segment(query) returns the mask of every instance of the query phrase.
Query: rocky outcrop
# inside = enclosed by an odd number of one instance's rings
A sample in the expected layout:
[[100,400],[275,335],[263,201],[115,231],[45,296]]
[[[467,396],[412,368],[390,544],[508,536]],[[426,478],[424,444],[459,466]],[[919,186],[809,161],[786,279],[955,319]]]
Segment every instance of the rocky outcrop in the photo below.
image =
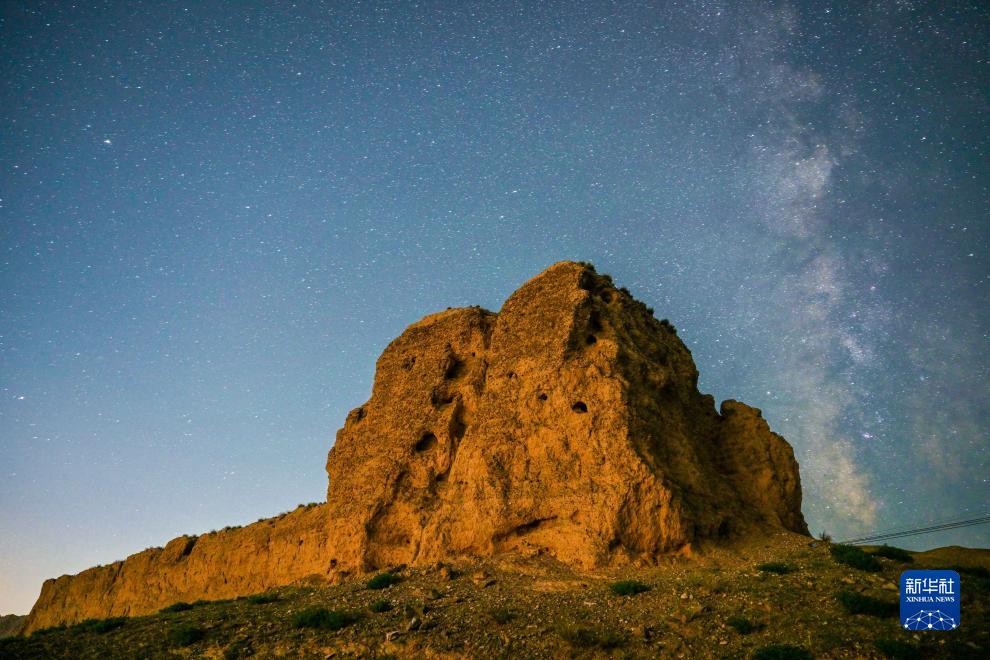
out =
[[484,555],[513,550],[543,554],[586,568],[646,559],[688,548],[695,541],[773,528],[808,533],[801,512],[799,472],[789,444],[769,429],[757,410],[730,400],[717,413],[712,397],[697,392],[698,374],[690,354],[672,326],[586,265],[563,261],[516,290],[497,315],[479,308],[453,309],[423,318],[390,344],[379,359],[371,400],[350,413],[328,456],[330,557],[335,570],[365,571],[397,564],[425,563],[462,555]]
[[246,526],[198,536],[183,536],[172,540],[163,548],[151,548],[109,565],[91,568],[76,575],[47,580],[25,624],[24,632],[86,619],[149,614],[175,602],[232,598],[300,581],[315,574],[326,579],[326,504],[299,507],[291,512]]
[[712,398],[697,391],[698,373],[689,352],[670,323],[656,320],[650,310],[588,265],[562,261],[526,283],[507,300],[498,314],[476,307],[450,310],[425,317],[396,338],[379,357],[371,399],[350,413],[328,456],[328,503],[240,529],[199,537],[179,537],[162,549],[147,550],[115,564],[47,581],[27,623],[27,630],[94,617],[143,614],[180,600],[219,599],[252,593],[314,575],[326,579],[403,564],[427,564],[444,559],[512,552],[545,555],[582,568],[650,562],[667,553],[690,551],[698,542],[781,529],[808,534],[802,514],[799,472],[789,444],[771,431],[758,410],[727,400],[717,412]]
[[21,631],[26,620],[26,616],[20,615],[0,615],[0,639],[5,637],[18,635]]

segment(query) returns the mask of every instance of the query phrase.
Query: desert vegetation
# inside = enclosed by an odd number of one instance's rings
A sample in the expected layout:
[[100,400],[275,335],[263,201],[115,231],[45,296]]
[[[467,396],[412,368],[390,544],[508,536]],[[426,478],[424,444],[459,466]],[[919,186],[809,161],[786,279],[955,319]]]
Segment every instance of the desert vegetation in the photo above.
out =
[[897,579],[905,564],[899,559],[873,555],[870,549],[860,550],[880,565],[878,570],[862,570],[860,554],[791,536],[787,542],[764,548],[765,542],[741,550],[747,558],[726,558],[715,568],[684,561],[612,575],[589,575],[537,558],[398,569],[333,585],[284,587],[231,600],[178,603],[150,616],[94,620],[37,631],[29,637],[0,640],[0,658],[163,657],[174,654],[230,658],[267,657],[280,653],[296,656],[354,655],[367,657],[437,655],[480,657],[658,657],[795,658],[824,657],[900,658],[981,657],[990,639],[990,558],[973,551],[960,551],[949,561],[930,562],[923,553],[913,553],[915,568],[943,567],[950,562],[965,578],[964,624],[955,634],[936,638],[902,630],[897,619]]

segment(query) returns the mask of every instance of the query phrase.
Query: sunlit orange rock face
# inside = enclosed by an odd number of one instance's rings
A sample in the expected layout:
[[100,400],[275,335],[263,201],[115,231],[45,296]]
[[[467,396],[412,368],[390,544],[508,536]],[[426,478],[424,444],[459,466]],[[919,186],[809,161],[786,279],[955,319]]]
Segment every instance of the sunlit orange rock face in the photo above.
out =
[[323,580],[381,568],[511,552],[551,557],[580,568],[652,562],[668,553],[689,551],[696,543],[783,529],[805,534],[798,467],[788,442],[771,431],[757,409],[729,400],[717,412],[712,398],[697,391],[698,374],[690,353],[672,327],[588,265],[564,261],[549,268],[513,293],[497,314],[476,307],[449,310],[425,317],[392,342],[379,358],[371,400],[351,412],[328,455],[328,502],[238,529],[198,537],[183,537],[118,563],[47,581],[27,623],[27,631],[88,618],[145,614],[175,602],[235,597],[313,577]]
[[151,548],[109,565],[91,568],[76,575],[47,580],[25,624],[25,634],[42,628],[94,618],[144,615],[180,601],[215,600],[261,592],[273,587],[294,583],[313,574],[323,576],[326,565],[326,504],[297,508],[286,514],[249,525],[198,536],[180,536],[160,548]]
[[787,441],[770,431],[758,410],[730,400],[717,412],[712,398],[697,392],[698,373],[690,354],[669,323],[656,320],[647,308],[584,264],[562,261],[526,283],[507,300],[498,315],[479,308],[450,309],[415,322],[379,358],[371,400],[350,413],[328,457],[330,560],[336,570],[367,570],[401,564],[428,563],[450,557],[517,551],[547,555],[581,567],[619,564],[683,549],[693,542],[773,527],[808,533],[802,516],[798,467]]

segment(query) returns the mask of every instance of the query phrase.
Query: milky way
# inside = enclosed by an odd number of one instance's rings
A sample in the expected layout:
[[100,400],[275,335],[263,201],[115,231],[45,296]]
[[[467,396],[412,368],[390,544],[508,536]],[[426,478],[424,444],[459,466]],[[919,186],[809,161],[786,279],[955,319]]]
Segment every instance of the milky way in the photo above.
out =
[[[990,497],[987,421],[990,416],[988,157],[988,12],[975,2],[942,7],[906,1],[835,3],[341,3],[7,2],[2,6],[0,389],[0,612],[26,612],[45,578],[111,561],[178,535],[251,521],[325,496],[324,456],[348,410],[368,398],[376,355],[410,322],[444,307],[477,304],[493,309],[521,283],[558,259],[588,259],[676,325],[699,365],[702,391],[752,404],[796,447],[810,527],[840,537],[985,513]],[[990,545],[987,526],[906,540],[906,546]]]

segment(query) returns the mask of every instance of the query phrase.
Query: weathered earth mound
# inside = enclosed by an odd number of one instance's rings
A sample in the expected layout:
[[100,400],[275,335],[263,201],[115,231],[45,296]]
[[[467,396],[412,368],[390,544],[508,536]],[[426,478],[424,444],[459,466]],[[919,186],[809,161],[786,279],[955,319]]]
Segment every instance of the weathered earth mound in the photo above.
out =
[[371,399],[350,413],[328,456],[328,502],[239,529],[173,540],[165,548],[148,550],[111,565],[47,581],[25,626],[26,631],[90,618],[149,613],[174,602],[242,596],[314,576],[333,580],[350,573],[402,565],[425,565],[444,559],[513,552],[554,558],[578,568],[648,564],[668,553],[689,554],[699,543],[783,530],[805,534],[798,466],[786,441],[771,431],[757,409],[729,400],[716,412],[713,397],[699,393],[694,360],[670,323],[656,320],[651,311],[587,264],[560,262],[521,286],[496,314],[476,307],[449,310],[423,318],[390,344],[379,359]]
[[692,356],[668,321],[657,321],[646,307],[588,265],[562,261],[526,283],[507,300],[498,315],[479,308],[452,309],[422,319],[393,341],[379,358],[371,400],[350,413],[328,457],[330,560],[335,569],[364,571],[401,564],[421,564],[461,555],[489,555],[509,550],[548,555],[583,568],[652,558],[688,548],[693,542],[773,528],[805,533],[798,467],[788,442],[770,431],[759,410],[728,400],[717,413],[712,397],[700,394]]
[[315,574],[324,579],[326,570],[326,504],[299,507],[291,512],[246,526],[198,536],[180,536],[161,548],[151,548],[109,565],[91,568],[79,574],[44,581],[41,593],[24,626],[24,632],[96,618],[150,614],[173,603],[223,599],[260,592],[273,587],[295,583]]

